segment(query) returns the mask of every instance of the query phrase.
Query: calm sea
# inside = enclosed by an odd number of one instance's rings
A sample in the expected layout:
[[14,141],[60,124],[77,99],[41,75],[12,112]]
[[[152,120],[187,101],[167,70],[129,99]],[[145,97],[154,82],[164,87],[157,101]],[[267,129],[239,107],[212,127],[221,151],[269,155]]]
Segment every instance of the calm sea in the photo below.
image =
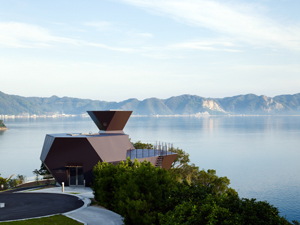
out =
[[[296,219],[300,221],[300,130],[300,117],[265,116],[257,117],[204,117],[200,118],[190,117],[131,117],[124,130],[133,141],[153,142],[158,141],[173,143],[175,147],[181,148],[190,154],[191,162],[204,169],[216,169],[218,176],[227,176],[231,181],[231,187],[238,191],[241,197],[254,198],[261,200],[265,200],[279,208],[281,215],[286,215],[289,220]],[[50,118],[8,119],[4,121],[9,130],[0,133],[0,173],[5,177],[15,174],[21,174],[29,177],[33,176],[32,170],[40,168],[39,158],[46,133],[97,132],[97,128],[90,118],[75,117],[77,118]]]

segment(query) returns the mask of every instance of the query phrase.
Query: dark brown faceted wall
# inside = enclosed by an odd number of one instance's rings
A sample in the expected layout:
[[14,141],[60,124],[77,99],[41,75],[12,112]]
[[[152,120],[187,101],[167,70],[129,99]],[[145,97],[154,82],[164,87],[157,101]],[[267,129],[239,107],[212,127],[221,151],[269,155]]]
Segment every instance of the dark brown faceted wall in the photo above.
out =
[[93,176],[92,169],[101,159],[89,142],[86,138],[62,138],[56,137],[54,141],[44,162],[58,182],[61,184],[61,182],[65,182],[65,185],[69,185],[68,166],[83,166],[84,178],[86,182],[86,186],[90,186],[93,181]]
[[[55,137],[53,142],[44,160],[44,163],[59,183],[64,182],[67,187],[69,184],[69,180],[68,167],[73,166],[78,166],[83,167],[84,178],[86,182],[86,186],[90,186],[93,181],[93,175],[92,170],[95,165],[100,161],[112,162],[119,161],[126,159],[126,154],[128,150],[133,148],[128,136],[121,131],[120,133],[104,134],[98,136],[70,137]],[[52,135],[47,135],[48,139]]]

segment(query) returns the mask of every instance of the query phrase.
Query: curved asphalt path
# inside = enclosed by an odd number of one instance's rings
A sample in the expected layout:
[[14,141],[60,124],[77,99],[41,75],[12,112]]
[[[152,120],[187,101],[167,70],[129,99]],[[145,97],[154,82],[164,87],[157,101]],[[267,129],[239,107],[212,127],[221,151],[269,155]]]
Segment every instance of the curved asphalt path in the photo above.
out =
[[65,213],[79,208],[84,205],[82,200],[75,196],[62,194],[34,193],[22,193],[2,192],[0,195],[0,202],[5,203],[5,207],[0,209],[0,221],[23,219],[35,217],[45,216],[54,214]]

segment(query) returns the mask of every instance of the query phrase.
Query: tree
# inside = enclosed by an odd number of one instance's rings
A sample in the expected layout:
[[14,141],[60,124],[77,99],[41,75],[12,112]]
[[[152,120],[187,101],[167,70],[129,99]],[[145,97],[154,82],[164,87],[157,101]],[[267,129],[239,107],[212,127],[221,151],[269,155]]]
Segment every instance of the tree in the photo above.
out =
[[35,173],[36,178],[35,176],[36,184],[37,186],[39,184],[38,180],[39,182],[39,170],[35,169],[33,172],[34,175]]
[[49,170],[47,168],[43,162],[41,162],[40,170],[38,171],[39,173],[39,175],[50,175],[51,174]]
[[214,192],[218,193],[231,192],[235,192],[235,189],[229,188],[230,180],[226,177],[218,177],[216,174],[216,170],[211,169],[205,170],[201,170],[194,164],[189,164],[190,160],[189,158],[189,154],[181,149],[177,148],[173,148],[169,150],[178,154],[170,168],[170,172],[175,175],[176,179],[180,182],[185,181],[191,184],[199,184],[203,185],[207,187],[211,187]]
[[125,224],[158,224],[158,212],[167,212],[165,203],[169,197],[171,189],[176,185],[176,182],[167,170],[154,167],[150,162],[139,162],[136,160],[133,162],[128,158],[126,162],[121,161],[117,166],[115,166],[106,162],[100,162],[93,168],[94,178],[94,182],[93,189],[95,197],[99,204],[107,208],[120,214],[124,219]]
[[3,120],[0,120],[0,127],[5,128],[6,128],[5,123],[4,125]]
[[[168,150],[177,154],[177,156],[170,168],[169,171],[177,181],[181,182],[184,181],[188,182],[190,184],[204,184],[202,185],[213,187],[213,189],[216,193],[231,192],[235,192],[235,189],[229,188],[230,180],[226,177],[218,177],[215,170],[207,170],[207,172],[204,170],[200,170],[194,163],[190,164],[189,154],[183,150],[179,148],[172,148]],[[131,144],[137,149],[153,148],[153,145],[149,143],[144,143],[140,141]]]
[[172,169],[175,168],[179,168],[183,166],[188,164],[190,161],[189,156],[190,155],[181,149],[177,148],[171,148],[170,151],[178,154],[177,155],[177,156],[173,163],[172,163],[171,167]]
[[137,141],[139,142],[132,143],[135,149],[153,149],[153,145],[149,143],[142,143],[141,141]]
[[24,176],[19,174],[18,173],[17,178],[11,179],[7,182],[9,186],[9,188],[13,188],[17,186],[18,185],[22,184],[24,179]]
[[253,199],[240,198],[234,190],[227,186],[231,183],[227,177],[218,177],[215,170],[201,170],[193,164],[189,164],[189,155],[180,149],[177,149],[180,153],[177,160],[172,168],[168,170],[156,168],[149,162],[145,161],[141,163],[136,160],[133,162],[128,158],[126,162],[121,161],[117,166],[104,162],[100,162],[93,168],[94,178],[94,184],[93,189],[96,200],[103,206],[123,216],[126,225],[145,224],[178,225],[184,224],[195,225],[201,224],[220,225],[241,225],[245,224],[270,225],[299,225],[299,221],[288,222],[285,218],[280,216],[277,208],[270,204],[264,201],[257,201]]
[[[239,198],[238,194],[232,193],[226,194],[228,193],[219,194],[214,192],[211,187],[200,185],[189,184],[186,182],[182,182],[180,188],[174,190],[167,203],[167,204],[175,206],[165,214],[159,212],[159,221],[161,225],[179,225],[184,224],[195,225],[202,224],[221,225],[226,224],[241,225],[245,224],[266,225],[292,225],[285,218],[280,216],[277,208],[264,201],[257,201],[254,199]],[[292,223],[296,224],[297,220]]]
[[0,177],[0,188],[1,190],[3,185],[3,189],[7,189],[8,187],[8,183],[14,175],[15,174],[12,175],[8,178],[6,178]]
[[25,182],[24,181],[24,176],[19,174],[18,173],[17,178],[20,182],[21,183]]
[[39,182],[38,183],[39,177],[40,175],[44,177],[41,179],[46,179],[46,184],[49,185],[51,181],[50,182],[50,178],[53,178],[50,172],[47,168],[43,162],[41,162],[41,165],[39,170],[35,169],[33,172],[34,175],[35,173],[36,178],[35,178],[37,186]]
[[19,184],[19,180],[17,179],[12,179],[8,181],[8,184],[10,188],[14,188],[15,187]]

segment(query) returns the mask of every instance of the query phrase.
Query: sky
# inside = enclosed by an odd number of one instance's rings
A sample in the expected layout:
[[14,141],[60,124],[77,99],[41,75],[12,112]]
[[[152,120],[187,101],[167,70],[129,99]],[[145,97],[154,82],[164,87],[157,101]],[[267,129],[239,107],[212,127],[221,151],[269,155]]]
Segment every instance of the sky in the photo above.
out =
[[85,1],[69,0],[34,1],[30,0],[0,0],[0,91],[5,93],[24,96],[49,97],[53,95],[108,101],[121,101],[130,98],[144,99],[154,97],[163,99],[184,94],[196,95],[206,97],[219,98],[251,93],[261,95],[274,96],[284,94],[300,93],[300,0],[294,0],[122,0],[89,0]]

